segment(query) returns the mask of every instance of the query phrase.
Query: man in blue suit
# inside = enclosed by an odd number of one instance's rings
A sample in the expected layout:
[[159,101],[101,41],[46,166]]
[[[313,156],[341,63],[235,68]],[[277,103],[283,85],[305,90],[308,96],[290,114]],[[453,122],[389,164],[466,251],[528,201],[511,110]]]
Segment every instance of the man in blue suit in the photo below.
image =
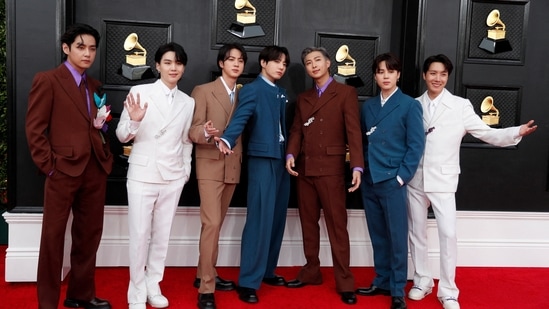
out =
[[285,121],[285,108],[287,97],[285,89],[279,87],[274,83],[283,76],[290,61],[288,50],[284,47],[268,46],[259,53],[259,62],[261,66],[261,73],[256,80],[242,88],[239,93],[239,104],[227,128],[222,136],[215,139],[221,152],[230,156],[237,139],[245,129],[247,138],[248,176],[247,215],[241,242],[241,260],[238,293],[241,300],[248,303],[258,303],[256,292],[262,283],[283,287],[286,283],[284,278],[275,274],[285,226],[290,187],[289,175],[285,170],[285,148],[286,132],[284,127]]
[[366,296],[383,295],[392,295],[391,309],[402,309],[407,308],[404,298],[404,289],[407,277],[407,218],[406,185],[413,177],[423,153],[425,142],[425,136],[422,119],[422,108],[419,102],[401,92],[397,85],[401,69],[400,61],[394,54],[386,53],[376,57],[372,67],[376,82],[381,90],[380,95],[367,100],[361,108],[361,121],[365,166],[361,189],[368,228],[373,246],[375,277],[370,287],[357,289],[357,294]]

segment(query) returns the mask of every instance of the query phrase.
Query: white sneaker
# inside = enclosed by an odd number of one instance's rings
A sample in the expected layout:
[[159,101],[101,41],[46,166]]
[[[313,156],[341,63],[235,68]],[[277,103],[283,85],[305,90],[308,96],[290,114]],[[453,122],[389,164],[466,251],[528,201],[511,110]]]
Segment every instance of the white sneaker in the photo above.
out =
[[147,302],[154,308],[165,308],[169,306],[169,303],[167,298],[161,294],[156,294],[158,295],[151,296],[147,296]]
[[460,309],[460,306],[457,299],[453,297],[439,297],[439,300],[442,304],[444,309]]
[[130,303],[129,305],[129,309],[146,309],[146,304],[144,303]]
[[432,288],[430,287],[422,287],[414,285],[410,290],[407,297],[413,300],[421,300],[432,292]]

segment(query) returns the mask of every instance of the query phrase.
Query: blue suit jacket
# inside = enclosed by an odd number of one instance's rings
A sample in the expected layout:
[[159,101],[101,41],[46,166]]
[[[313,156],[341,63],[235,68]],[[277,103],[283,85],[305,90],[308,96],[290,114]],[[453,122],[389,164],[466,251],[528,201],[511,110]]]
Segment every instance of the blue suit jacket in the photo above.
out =
[[228,126],[221,138],[226,140],[233,148],[237,139],[245,129],[248,141],[247,148],[247,154],[251,156],[266,157],[279,159],[284,157],[285,154],[281,152],[279,137],[281,128],[285,140],[286,138],[286,131],[284,127],[285,121],[285,105],[287,101],[287,97],[285,89],[269,84],[260,76],[251,83],[243,86],[238,95],[239,100],[238,105]]
[[363,105],[361,111],[361,124],[363,135],[363,144],[365,164],[365,173],[369,173],[372,181],[376,183],[400,176],[405,183],[409,182],[414,175],[424,150],[425,138],[422,116],[422,108],[419,102],[398,89],[381,108],[380,95],[367,100]]

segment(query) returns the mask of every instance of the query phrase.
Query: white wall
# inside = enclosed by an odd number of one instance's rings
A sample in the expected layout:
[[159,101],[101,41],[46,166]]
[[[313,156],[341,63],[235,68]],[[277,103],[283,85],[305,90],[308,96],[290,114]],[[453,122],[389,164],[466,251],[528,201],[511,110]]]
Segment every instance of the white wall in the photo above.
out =
[[[499,212],[482,212],[458,211],[458,266],[549,267],[549,213]],[[35,281],[41,225],[41,214],[4,213],[4,217],[9,226],[9,243],[6,255],[6,264],[5,278],[6,282]],[[199,207],[179,207],[174,221],[167,260],[167,266],[196,266],[198,255],[198,244],[200,229]],[[97,266],[128,266],[127,206],[107,206],[105,210],[105,221],[103,235],[97,257]],[[246,213],[244,208],[230,208],[221,234],[218,266],[238,266],[240,254],[240,239]],[[351,243],[351,266],[373,266],[372,250],[363,210],[348,210],[349,219],[348,226]],[[304,264],[301,231],[297,209],[289,209],[286,228],[278,266],[298,266]],[[434,274],[438,276],[438,239],[435,220],[430,220],[428,228],[431,264]],[[329,242],[322,218],[321,220],[321,262],[323,266],[332,266]],[[69,270],[66,264],[64,275]],[[409,276],[413,272],[409,266]],[[67,233],[68,245],[70,240]]]

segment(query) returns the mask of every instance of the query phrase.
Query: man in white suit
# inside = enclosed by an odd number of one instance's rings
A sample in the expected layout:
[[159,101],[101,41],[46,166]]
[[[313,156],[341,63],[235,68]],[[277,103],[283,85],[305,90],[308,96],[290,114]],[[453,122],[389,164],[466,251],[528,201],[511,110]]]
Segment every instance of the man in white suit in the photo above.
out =
[[454,66],[446,55],[439,54],[426,59],[423,66],[423,76],[428,90],[418,98],[423,108],[423,120],[426,137],[424,155],[414,176],[408,185],[408,210],[410,250],[413,264],[415,269],[412,287],[407,296],[413,300],[420,300],[432,292],[434,282],[428,264],[427,231],[427,208],[432,205],[437,222],[440,245],[440,278],[437,295],[444,309],[459,309],[458,295],[459,291],[455,283],[455,272],[457,260],[456,215],[455,193],[457,188],[460,169],[459,161],[460,145],[463,137],[467,132],[485,142],[497,146],[504,147],[518,144],[522,137],[535,131],[537,127],[532,120],[520,126],[501,129],[494,129],[485,124],[475,112],[470,101],[452,94],[445,87]]
[[159,284],[163,277],[166,257],[172,223],[184,185],[188,181],[191,170],[191,156],[193,145],[189,137],[189,132],[195,104],[193,99],[178,89],[177,84],[183,74],[188,59],[183,47],[175,43],[169,43],[159,47],[155,54],[155,61],[160,77],[156,82],[132,87],[124,103],[124,108],[116,132],[118,139],[123,143],[133,140],[133,147],[128,160],[129,166],[127,175],[130,279],[128,294],[129,309],[145,309],[147,301],[153,308],[166,308],[169,304],[167,298],[162,295]]

